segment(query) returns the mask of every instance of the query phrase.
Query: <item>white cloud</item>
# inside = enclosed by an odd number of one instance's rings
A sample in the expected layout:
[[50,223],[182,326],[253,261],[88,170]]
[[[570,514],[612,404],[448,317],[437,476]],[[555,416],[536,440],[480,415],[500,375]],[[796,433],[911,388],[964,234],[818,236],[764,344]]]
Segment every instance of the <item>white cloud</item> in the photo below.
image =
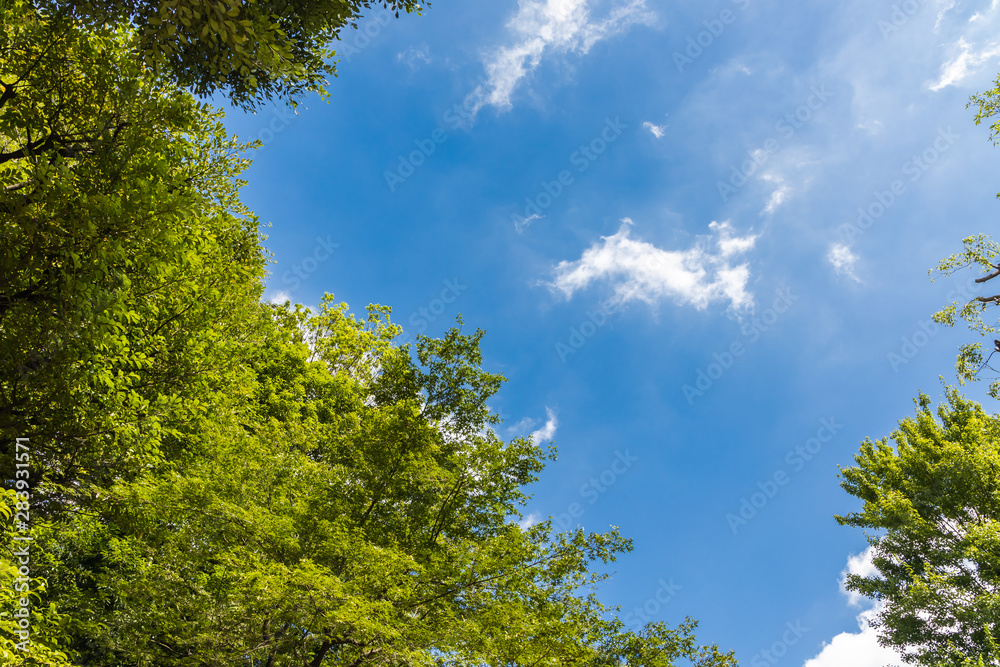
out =
[[872,120],[865,122],[859,122],[856,126],[857,128],[865,130],[872,134],[878,134],[884,131],[885,127],[881,121],[877,120]]
[[638,23],[650,23],[655,16],[645,8],[645,0],[627,0],[613,7],[607,17],[602,20],[591,20],[589,9],[592,0],[519,0],[519,9],[506,26],[514,35],[514,43],[496,50],[487,57],[484,63],[488,81],[473,92],[476,101],[472,115],[487,104],[508,110],[511,106],[511,96],[523,80],[537,68],[546,52],[586,54],[593,45]]
[[515,229],[518,233],[522,233],[533,221],[544,218],[544,216],[537,214],[533,214],[526,218],[523,218],[514,222]]
[[783,178],[774,174],[764,174],[761,179],[775,184],[776,186],[772,192],[764,208],[763,213],[768,214],[774,213],[787,199],[791,192],[791,188],[788,186]]
[[732,228],[728,221],[722,223],[714,222],[710,223],[709,228],[718,234],[718,245],[722,257],[726,258],[747,252],[754,247],[757,238],[754,234],[742,237],[736,237],[732,236]]
[[[766,183],[770,184],[773,188],[761,212],[763,216],[772,214],[783,204],[788,200],[793,190],[780,172],[794,169],[798,178],[802,178],[801,171],[803,163],[795,164],[793,168],[788,166],[788,162],[793,160],[792,155],[787,152],[782,156],[775,158],[786,164],[785,166],[771,165],[777,168],[765,173],[759,173],[758,177]],[[764,149],[756,149],[748,152],[749,159],[744,162],[743,171],[748,179],[752,175],[757,175],[758,167],[770,159],[770,155]],[[748,170],[746,165],[751,162],[754,166]]]
[[827,256],[827,259],[833,267],[836,273],[840,275],[844,275],[858,282],[861,282],[855,273],[854,269],[855,265],[859,258],[854,254],[849,246],[841,243],[835,243],[830,246]]
[[637,299],[651,304],[667,297],[702,310],[712,302],[728,300],[733,309],[744,309],[753,306],[753,295],[745,290],[750,276],[747,263],[731,266],[730,259],[752,249],[757,239],[755,235],[735,236],[728,222],[710,224],[711,237],[701,239],[689,250],[664,250],[642,241],[629,238],[630,220],[626,218],[616,234],[601,239],[583,252],[580,260],[560,262],[555,268],[555,278],[550,287],[561,292],[567,298],[596,280],[606,279],[614,281],[617,302],[622,303]]
[[397,54],[397,62],[405,64],[412,70],[416,70],[420,64],[425,64],[430,62],[429,49],[425,46],[420,47],[412,47],[404,51]]
[[878,570],[873,562],[874,549],[870,545],[865,551],[859,554],[849,556],[846,569],[842,572],[840,583],[840,587],[843,594],[847,596],[849,605],[857,607],[861,605],[867,598],[855,592],[847,590],[846,585],[847,575],[858,575],[864,577],[872,577],[878,574]]
[[1000,46],[994,43],[976,52],[973,48],[964,38],[960,38],[956,45],[961,51],[954,59],[942,65],[940,77],[936,83],[930,86],[931,90],[938,91],[948,86],[957,84],[975,72],[977,68],[1000,54]]
[[550,441],[554,438],[558,425],[558,419],[556,413],[550,408],[546,407],[547,420],[543,427],[531,433],[532,440],[535,444],[546,443]]
[[522,434],[534,427],[538,420],[529,417],[525,417],[511,426],[507,427],[506,431],[510,435],[517,435]]
[[765,213],[770,214],[774,212],[787,198],[790,189],[786,185],[781,185],[776,189],[774,190],[769,198],[764,210]]
[[541,522],[543,517],[538,513],[531,513],[522,519],[517,523],[521,529],[527,529]]
[[[972,23],[983,20],[987,17],[981,12],[977,12],[969,19],[969,23]],[[1000,3],[1000,0],[993,0],[990,8],[987,12],[988,14],[991,13],[997,9],[998,3]]]
[[654,136],[654,137],[658,139],[663,137],[666,129],[666,125],[657,125],[651,122],[647,121],[643,123],[642,127],[649,130]]
[[[821,651],[817,656],[805,662],[804,667],[879,667],[902,664],[902,658],[896,651],[880,646],[876,630],[870,626],[870,621],[882,608],[877,605],[858,614],[857,619],[860,632],[854,633],[845,632],[837,635],[829,642],[825,642]],[[853,574],[869,577],[876,575],[878,572],[872,561],[873,547],[869,546],[864,553],[849,556],[846,569],[842,572],[841,589],[852,606],[858,606],[868,599],[845,589],[846,575]]]
[[804,662],[804,667],[882,667],[902,664],[902,657],[892,650],[879,645],[876,630],[869,625],[869,619],[877,612],[877,608],[862,612],[858,617],[859,633],[844,632],[836,636],[828,643],[824,643],[822,650],[817,656]]
[[294,302],[290,294],[284,291],[279,290],[267,299],[267,302],[273,304],[277,305],[281,305],[288,301]]
[[934,31],[937,32],[940,28],[942,22],[947,12],[954,8],[956,6],[956,2],[954,0],[950,0],[947,4],[940,9],[937,16],[934,27]]

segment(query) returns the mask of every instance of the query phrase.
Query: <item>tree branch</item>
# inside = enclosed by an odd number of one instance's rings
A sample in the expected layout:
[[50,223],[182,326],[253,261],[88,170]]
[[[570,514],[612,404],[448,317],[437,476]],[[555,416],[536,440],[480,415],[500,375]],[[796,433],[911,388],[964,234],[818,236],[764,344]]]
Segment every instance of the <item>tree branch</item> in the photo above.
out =
[[308,667],[320,667],[325,656],[333,645],[332,641],[326,640],[320,646],[317,650],[312,660],[308,663]]
[[993,273],[988,275],[975,279],[975,282],[980,284],[988,281],[1000,275],[1000,263],[992,266],[996,269]]

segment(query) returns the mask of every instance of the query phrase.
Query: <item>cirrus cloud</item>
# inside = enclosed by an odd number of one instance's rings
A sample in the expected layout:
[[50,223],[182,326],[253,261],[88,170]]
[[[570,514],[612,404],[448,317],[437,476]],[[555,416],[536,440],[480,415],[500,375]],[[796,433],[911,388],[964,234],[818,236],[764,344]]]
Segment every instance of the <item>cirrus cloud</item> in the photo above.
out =
[[512,107],[511,97],[522,81],[538,67],[546,53],[573,53],[584,55],[598,42],[626,30],[634,24],[650,24],[656,16],[645,7],[645,0],[631,0],[615,5],[604,19],[592,20],[590,14],[591,0],[520,0],[518,10],[506,25],[515,37],[513,43],[497,49],[488,55],[484,62],[488,80],[472,93],[475,102],[472,115],[488,104],[505,110]]

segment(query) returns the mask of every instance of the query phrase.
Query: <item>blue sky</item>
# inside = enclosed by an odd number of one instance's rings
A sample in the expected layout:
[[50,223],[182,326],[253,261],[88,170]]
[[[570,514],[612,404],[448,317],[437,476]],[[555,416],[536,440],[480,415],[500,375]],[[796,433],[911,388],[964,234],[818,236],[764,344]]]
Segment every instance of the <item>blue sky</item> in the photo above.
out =
[[743,665],[877,666],[887,663],[863,622],[871,606],[848,598],[838,584],[845,569],[864,570],[865,536],[832,519],[858,507],[838,486],[837,466],[850,464],[861,439],[888,436],[919,390],[941,398],[941,376],[952,380],[955,351],[971,334],[930,326],[930,315],[966,290],[971,274],[929,282],[927,270],[972,234],[990,232],[997,209],[996,151],[965,105],[970,93],[987,88],[1000,69],[997,1],[922,0],[863,2],[512,0],[484,3],[437,1],[422,15],[392,19],[376,10],[340,43],[340,76],[331,82],[329,103],[308,98],[296,114],[270,107],[253,116],[231,111],[227,123],[240,137],[261,139],[244,198],[266,223],[275,261],[267,295],[314,305],[327,290],[360,313],[369,302],[389,305],[408,334],[441,334],[461,312],[469,328],[484,328],[485,366],[510,378],[492,407],[504,417],[503,436],[534,432],[555,441],[560,454],[535,487],[528,513],[599,531],[615,524],[636,543],[601,594],[633,621],[643,614],[675,624],[690,614],[701,621],[700,638],[734,650]]

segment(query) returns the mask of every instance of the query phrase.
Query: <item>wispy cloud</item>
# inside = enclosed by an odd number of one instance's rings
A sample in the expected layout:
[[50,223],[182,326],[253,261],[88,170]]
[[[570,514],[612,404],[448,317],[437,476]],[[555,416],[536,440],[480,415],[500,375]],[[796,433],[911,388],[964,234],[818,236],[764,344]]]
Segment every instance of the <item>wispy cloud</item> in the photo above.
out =
[[728,222],[710,224],[711,235],[698,240],[692,248],[685,250],[663,250],[649,243],[629,238],[629,228],[633,221],[626,218],[616,234],[601,239],[583,252],[580,260],[560,262],[555,268],[555,279],[548,285],[568,298],[597,280],[613,281],[617,300],[622,303],[636,299],[651,303],[667,298],[702,309],[716,301],[728,301],[734,309],[744,309],[753,306],[753,295],[746,290],[750,275],[747,263],[732,265],[731,259],[752,249],[757,239],[755,235],[736,236]]
[[763,213],[770,215],[774,213],[788,198],[791,193],[791,189],[782,177],[774,174],[764,174],[762,179],[775,185],[775,189],[773,190],[766,203]]
[[543,427],[531,433],[532,440],[535,444],[546,443],[552,440],[555,436],[558,425],[558,419],[556,413],[550,408],[546,407],[547,420]]
[[971,23],[984,20],[988,14],[996,10],[1000,1],[996,0],[992,1],[991,6],[986,15],[980,12],[976,12],[969,20],[970,24]]
[[536,220],[544,218],[544,216],[537,214],[533,214],[525,218],[515,221],[515,229],[518,233],[522,233],[530,224]]
[[938,91],[948,86],[957,84],[976,72],[978,68],[1000,54],[1000,47],[995,42],[977,51],[964,38],[960,38],[956,46],[961,51],[956,57],[942,65],[940,76],[937,82],[930,86],[931,90]]
[[666,129],[666,125],[657,125],[649,121],[645,121],[642,126],[643,128],[648,130],[652,133],[654,137],[658,139],[663,137]]
[[420,47],[412,47],[404,51],[397,54],[397,62],[407,65],[411,70],[415,70],[422,64],[430,63],[430,58],[428,46],[422,46]]
[[537,68],[547,53],[567,53],[586,54],[595,43],[624,31],[634,24],[651,22],[655,16],[645,8],[645,0],[627,0],[614,6],[604,19],[593,20],[590,15],[591,0],[520,0],[518,11],[506,25],[514,37],[512,44],[497,49],[488,55],[484,62],[488,81],[476,89],[473,94],[476,99],[473,114],[488,104],[501,109],[508,109],[512,106],[511,97],[522,81]]
[[934,27],[934,31],[937,32],[940,28],[945,16],[951,9],[955,8],[956,4],[955,0],[949,0],[938,12],[935,23]]
[[827,260],[833,267],[837,274],[846,276],[858,282],[861,282],[854,271],[855,265],[859,258],[854,254],[849,246],[841,243],[835,243],[830,246],[827,256]]
[[781,185],[776,188],[769,197],[764,209],[764,213],[771,214],[775,212],[784,202],[786,200],[790,190],[787,186]]

